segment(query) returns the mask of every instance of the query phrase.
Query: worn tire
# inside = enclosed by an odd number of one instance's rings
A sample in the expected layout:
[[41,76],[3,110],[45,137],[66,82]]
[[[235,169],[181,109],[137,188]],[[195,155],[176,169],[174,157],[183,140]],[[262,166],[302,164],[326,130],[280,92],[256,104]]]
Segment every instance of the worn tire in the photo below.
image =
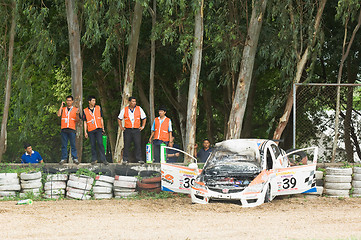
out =
[[95,179],[97,181],[107,182],[108,183],[113,184],[115,179],[114,177],[107,176],[101,175],[97,175]]
[[5,179],[0,179],[0,185],[16,185],[20,183],[19,179],[17,178],[3,178]]
[[326,175],[337,175],[350,176],[352,173],[352,168],[326,168]]
[[112,192],[112,188],[107,187],[95,186],[93,188],[93,192],[99,194],[111,194]]
[[41,188],[42,186],[42,185],[41,181],[28,181],[30,182],[25,183],[27,182],[21,183],[21,187],[24,189],[30,189]]
[[350,176],[334,175],[326,175],[325,178],[325,182],[328,183],[328,182],[335,183],[350,183],[352,179],[351,174]]
[[325,194],[330,196],[343,197],[348,197],[349,195],[349,190],[343,190],[327,189],[326,187],[325,192]]
[[316,170],[315,175],[316,180],[321,179],[323,179],[323,171],[317,171]]
[[115,181],[121,181],[132,182],[136,182],[138,179],[136,177],[132,176],[122,176],[116,175],[115,177]]
[[21,193],[33,192],[31,193],[40,193],[40,188],[36,188],[32,189],[23,189],[22,188]]
[[45,194],[50,195],[64,195],[65,193],[65,189],[58,189],[54,190],[47,190],[46,189]]
[[361,174],[357,174],[355,173],[353,177],[353,180],[356,181],[361,181]]
[[78,193],[72,191],[68,191],[66,195],[69,198],[83,200],[88,200],[92,197],[91,196]]
[[0,180],[13,179],[14,179],[18,178],[18,174],[16,173],[0,173]]
[[16,195],[16,192],[14,191],[0,191],[0,197],[11,197]]
[[352,181],[352,186],[355,188],[361,188],[361,181]]
[[139,176],[143,178],[148,177],[152,177],[161,175],[160,174],[160,172],[159,171],[149,170],[144,170],[140,172],[139,175]]
[[87,183],[72,181],[73,180],[68,180],[67,185],[68,186],[74,188],[89,190],[91,190],[92,186],[92,185],[88,183],[87,185]]
[[67,192],[71,192],[81,194],[88,194],[91,192],[88,190],[80,189],[69,187],[67,187],[66,190]]
[[361,188],[354,188],[353,190],[353,194],[361,194]]
[[112,175],[112,173],[110,169],[103,168],[101,169],[97,169],[92,171],[95,173],[95,174],[103,176],[107,176],[111,177]]
[[356,174],[361,174],[361,167],[354,167],[353,172]]
[[67,181],[68,179],[68,175],[66,174],[49,174],[51,175],[47,175],[47,181]]
[[21,186],[18,184],[15,184],[11,185],[6,185],[0,186],[0,191],[19,191],[21,190]]
[[149,184],[147,183],[160,183],[161,181],[161,177],[159,176],[160,177],[145,178],[144,178],[140,181],[143,183]]
[[138,192],[116,192],[118,193],[114,193],[116,199],[117,198],[123,198],[132,197],[138,195]]
[[69,174],[69,180],[76,182],[79,182],[88,184],[92,185],[94,181],[94,179],[90,177],[84,175],[76,176],[75,174],[71,174],[70,176]]
[[42,175],[42,174],[39,170],[38,172],[22,173],[20,175],[20,179],[23,180],[29,180],[40,179]]
[[343,190],[347,190],[351,189],[351,183],[338,183],[326,182],[324,186],[326,189]]
[[44,190],[50,190],[65,189],[66,187],[66,183],[62,181],[55,181],[53,182],[46,182],[44,186]]
[[125,188],[136,188],[137,183],[132,181],[133,182],[127,181],[121,181],[115,180],[114,183],[114,187]]
[[22,185],[24,183],[27,184],[33,183],[37,183],[41,182],[41,179],[35,179],[33,180],[22,180],[20,181]]
[[113,196],[113,194],[109,193],[107,194],[103,193],[105,194],[94,194],[94,198],[97,199],[111,199]]
[[120,188],[114,187],[113,189],[115,194],[115,192],[134,192],[135,190],[135,188]]
[[148,183],[150,184],[140,182],[139,180],[137,183],[137,188],[142,189],[152,189],[160,187],[162,185],[159,183]]
[[113,184],[107,182],[99,181],[95,181],[95,185],[93,186],[106,187],[112,188],[113,186]]

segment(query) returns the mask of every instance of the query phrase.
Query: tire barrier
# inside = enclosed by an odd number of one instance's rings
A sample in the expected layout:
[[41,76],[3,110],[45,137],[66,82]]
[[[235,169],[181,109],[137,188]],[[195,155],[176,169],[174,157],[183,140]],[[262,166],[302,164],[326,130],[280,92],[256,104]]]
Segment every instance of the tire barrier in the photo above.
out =
[[353,188],[352,196],[355,197],[361,197],[361,167],[354,167],[354,171],[352,184]]
[[17,173],[0,173],[0,198],[9,197],[15,196],[18,191],[20,191],[21,188],[19,179]]
[[93,188],[94,198],[97,199],[111,199],[113,196],[113,186],[115,179],[115,178],[109,176],[97,175],[95,178],[95,184]]
[[42,178],[42,172],[39,171],[37,172],[21,173],[20,175],[21,183],[21,187],[22,189],[19,195],[19,197],[23,198],[29,196],[29,194],[31,194],[35,196],[39,196],[40,194],[40,190],[42,187],[41,176]]
[[324,185],[325,189],[325,194],[332,197],[348,197],[349,195],[349,191],[351,188],[352,172],[352,168],[327,168],[326,170],[325,183]]
[[48,199],[55,199],[64,198],[65,195],[66,183],[68,179],[68,175],[66,174],[51,174],[47,175],[46,180],[47,181],[44,186],[44,197]]
[[89,191],[92,189],[92,185],[94,181],[94,179],[90,177],[82,175],[78,176],[71,174],[67,183],[68,189],[67,187],[66,197],[68,198],[75,199],[86,200],[90,199],[91,195],[90,197]]
[[142,191],[153,192],[159,193],[161,190],[161,180],[160,176],[156,176],[158,177],[152,177],[144,178],[140,181],[137,181],[137,187],[138,191]]
[[122,176],[116,175],[114,180],[113,187],[115,198],[125,198],[129,197],[134,196],[137,194],[135,191],[136,188],[137,178],[132,176]]

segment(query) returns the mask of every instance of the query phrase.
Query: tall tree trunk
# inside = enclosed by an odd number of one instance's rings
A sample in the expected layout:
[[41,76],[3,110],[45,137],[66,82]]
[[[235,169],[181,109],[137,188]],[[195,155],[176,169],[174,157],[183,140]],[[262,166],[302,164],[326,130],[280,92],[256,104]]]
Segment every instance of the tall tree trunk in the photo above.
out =
[[256,90],[256,86],[257,78],[253,78],[253,80],[252,80],[249,92],[249,96],[247,100],[247,104],[245,116],[245,119],[241,134],[241,138],[247,138],[251,137],[252,131],[252,119],[255,102],[255,100],[256,94],[255,96]]
[[[131,32],[129,42],[125,74],[123,91],[121,109],[127,106],[128,102],[128,98],[132,95],[133,89],[134,75],[138,46],[139,37],[142,18],[143,6],[137,1],[136,1],[134,9]],[[114,157],[115,162],[122,162],[122,151],[124,147],[123,132],[118,127],[118,132],[116,146],[115,150]]]
[[10,36],[9,43],[8,60],[7,77],[5,91],[5,95],[4,108],[2,121],[1,125],[0,144],[0,162],[2,161],[2,157],[6,150],[7,140],[7,124],[10,104],[11,90],[11,83],[12,75],[13,63],[14,43],[16,23],[16,1],[14,0],[12,3],[12,16],[11,21]]
[[[182,145],[185,149],[186,139],[186,111],[184,108],[184,111],[179,111],[178,109],[178,114],[180,129],[181,137],[182,141]],[[177,88],[177,99],[178,103],[186,102],[185,101],[183,94],[182,96],[181,90],[180,88]],[[179,83],[179,80],[178,81]]]
[[213,121],[212,103],[210,93],[204,86],[203,88],[203,93],[204,107],[206,112],[207,128],[207,136],[211,143],[214,144],[214,134],[213,129],[214,131],[213,123],[212,119]]
[[[358,19],[358,23],[354,29],[349,42],[346,44],[347,34],[347,25],[346,23],[345,30],[344,42],[343,44],[342,55],[337,79],[337,83],[340,84],[342,76],[342,74],[344,63],[348,56],[351,47],[355,38],[355,36],[361,25],[361,8],[360,11]],[[333,144],[332,155],[332,157],[331,162],[335,162],[337,145],[339,133],[338,128],[339,130],[339,125],[340,105],[340,88],[338,85],[337,90],[336,104],[335,119],[335,136]],[[347,49],[346,50],[346,45],[347,45]]]
[[153,9],[151,10],[152,22],[152,27],[151,46],[151,55],[150,74],[150,83],[149,94],[150,114],[150,124],[152,124],[155,117],[154,94],[154,82],[155,62],[155,43],[154,34],[156,22],[156,0],[153,0]]
[[[305,66],[307,62],[310,49],[312,49],[316,41],[316,37],[318,32],[322,16],[325,5],[327,0],[322,0],[318,8],[317,14],[316,15],[314,28],[313,39],[310,45],[309,44],[300,58],[297,64],[296,74],[293,80],[293,83],[299,83],[301,79]],[[274,133],[273,138],[273,139],[278,140],[280,139],[283,132],[288,122],[291,112],[293,104],[293,89],[291,89],[287,99],[286,104],[283,115],[282,116],[279,121],[278,125]]]
[[[187,113],[186,136],[186,142],[185,149],[188,154],[193,155],[195,142],[196,128],[197,103],[198,97],[198,91],[199,79],[201,67],[202,56],[203,34],[203,8],[204,0],[198,0],[198,6],[197,11],[195,17],[195,23],[194,40],[193,44],[194,48],[193,50],[192,65],[191,70],[189,87],[188,96]],[[184,158],[184,162],[190,162],[190,158],[188,156]]]
[[233,101],[228,123],[228,129],[226,139],[235,139],[240,137],[243,121],[243,119],[247,103],[248,94],[251,82],[255,58],[258,42],[263,20],[263,16],[267,5],[267,0],[260,1],[252,1],[252,11],[250,23],[248,28],[247,37],[245,43],[237,85],[235,95]]
[[[74,98],[74,105],[79,108],[79,111],[82,111],[83,90],[82,85],[82,70],[83,66],[81,54],[80,37],[80,32],[78,19],[77,12],[77,1],[73,0],[66,0],[65,2],[66,8],[68,28],[69,43],[70,53],[71,73],[72,83],[72,94]],[[83,121],[77,121],[76,134],[76,146],[78,154],[78,159],[80,163],[82,160],[83,134]]]

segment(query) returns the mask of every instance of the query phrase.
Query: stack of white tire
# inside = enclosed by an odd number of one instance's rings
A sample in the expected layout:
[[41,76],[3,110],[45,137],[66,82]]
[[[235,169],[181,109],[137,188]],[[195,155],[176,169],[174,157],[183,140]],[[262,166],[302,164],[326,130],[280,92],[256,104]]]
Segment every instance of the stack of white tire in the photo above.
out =
[[34,172],[24,173],[24,172],[20,174],[21,184],[21,191],[19,196],[22,197],[26,197],[26,195],[30,192],[32,192],[34,196],[39,196],[40,194],[40,189],[42,188],[42,184],[41,180],[42,174],[39,170],[38,172]]
[[12,197],[16,195],[16,192],[20,191],[21,188],[19,180],[17,173],[0,173],[0,198],[7,197]]
[[114,177],[99,175],[97,175],[95,179],[95,183],[93,187],[94,198],[97,199],[111,199],[113,196],[113,184],[115,179]]
[[91,198],[90,193],[94,179],[88,176],[83,175],[77,176],[75,174],[71,174],[67,183],[66,194],[67,198],[84,200],[88,200]]
[[56,199],[63,198],[65,194],[66,184],[66,183],[68,179],[68,175],[66,174],[48,174],[46,178],[46,182],[44,186],[44,198],[51,199]]
[[137,178],[136,177],[128,176],[120,176],[116,175],[115,177],[115,181],[114,182],[113,187],[115,198],[124,198],[136,196],[138,193],[135,191],[136,189]]
[[353,179],[352,183],[353,191],[352,195],[355,197],[361,197],[361,167],[354,167],[353,172]]
[[349,192],[351,188],[352,172],[352,168],[327,168],[326,170],[325,183],[324,185],[325,189],[325,194],[329,196],[336,197],[349,197]]

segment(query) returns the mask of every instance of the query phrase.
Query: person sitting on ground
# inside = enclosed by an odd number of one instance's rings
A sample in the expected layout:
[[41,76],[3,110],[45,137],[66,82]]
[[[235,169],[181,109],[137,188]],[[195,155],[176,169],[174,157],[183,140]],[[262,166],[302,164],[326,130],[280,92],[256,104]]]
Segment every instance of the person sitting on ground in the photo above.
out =
[[196,143],[195,145],[194,152],[194,156],[199,159],[199,162],[205,163],[209,156],[213,150],[214,149],[209,146],[211,145],[209,140],[208,139],[204,139],[203,142],[203,148],[197,152],[198,145]]
[[38,152],[32,150],[32,146],[28,143],[24,144],[25,153],[22,155],[21,159],[21,163],[25,164],[28,163],[32,163],[36,164],[39,163],[43,163],[43,159],[42,158]]
[[[167,149],[167,163],[174,163],[178,162],[178,158],[180,154],[180,152],[176,150],[172,149]],[[169,144],[168,142],[168,147],[177,148],[175,149],[180,149],[180,146],[178,144],[174,144],[174,139],[173,135],[170,139]]]

